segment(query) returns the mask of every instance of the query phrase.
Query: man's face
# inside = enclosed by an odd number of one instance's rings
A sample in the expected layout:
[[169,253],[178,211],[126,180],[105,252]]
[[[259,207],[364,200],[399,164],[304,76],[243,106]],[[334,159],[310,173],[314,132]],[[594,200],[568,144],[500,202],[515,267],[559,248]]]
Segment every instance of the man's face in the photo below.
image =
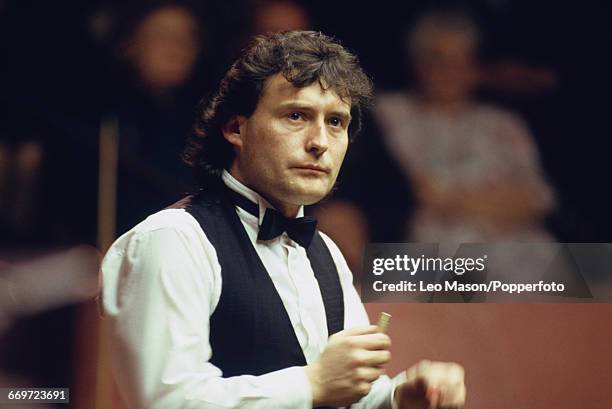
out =
[[237,117],[224,129],[225,137],[235,146],[236,156],[229,173],[262,195],[283,213],[293,214],[299,206],[316,203],[328,194],[334,185],[348,146],[348,127],[350,120],[350,101],[344,101],[332,90],[323,90],[318,81],[304,88],[296,88],[281,75],[277,74],[267,79],[255,111],[249,118]]

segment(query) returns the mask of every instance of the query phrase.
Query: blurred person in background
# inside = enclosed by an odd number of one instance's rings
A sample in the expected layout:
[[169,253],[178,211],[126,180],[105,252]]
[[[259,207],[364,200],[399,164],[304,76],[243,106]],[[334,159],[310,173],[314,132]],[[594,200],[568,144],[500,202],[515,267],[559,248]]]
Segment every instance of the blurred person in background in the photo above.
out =
[[253,35],[279,32],[310,29],[312,25],[310,17],[306,9],[296,2],[289,0],[273,0],[269,1],[260,1],[255,3],[255,10],[252,23],[252,31]]
[[408,238],[415,241],[451,241],[455,242],[501,240],[542,241],[551,238],[542,228],[544,217],[554,205],[552,189],[545,180],[540,166],[537,151],[525,122],[513,113],[474,101],[472,95],[478,83],[478,64],[477,60],[478,30],[474,23],[465,15],[438,12],[426,15],[417,22],[409,36],[408,45],[419,87],[414,94],[394,93],[384,94],[379,97],[375,114],[383,132],[384,142],[406,178],[410,180],[415,192],[417,208],[408,228]]
[[140,14],[133,26],[128,28],[129,35],[121,45],[122,56],[134,71],[141,85],[154,97],[161,97],[173,93],[190,79],[199,51],[199,22],[193,11],[180,2],[167,1],[158,4],[153,8],[141,10]]
[[[433,242],[548,241],[553,239],[543,227],[546,215],[554,206],[554,194],[540,167],[538,153],[525,122],[515,114],[474,100],[473,95],[478,85],[479,67],[477,55],[479,35],[475,22],[466,14],[454,11],[438,10],[421,15],[407,37],[407,50],[410,54],[417,83],[413,92],[388,92],[378,96],[372,118],[379,128],[364,138],[364,145],[357,148],[339,188],[348,191],[347,201],[332,201],[318,210],[323,229],[340,243],[347,243],[346,253],[354,255],[353,266],[357,266],[365,242],[369,240],[385,242],[400,241]],[[387,183],[379,183],[379,174],[387,178]],[[377,168],[376,177],[370,176],[372,168]]]
[[182,164],[181,155],[185,139],[193,122],[193,107],[199,95],[205,94],[203,83],[207,80],[206,68],[198,65],[201,49],[201,22],[197,14],[185,1],[156,1],[127,10],[118,23],[114,51],[117,65],[112,82],[113,93],[109,113],[104,120],[116,124],[119,150],[119,167],[117,209],[117,232],[121,233],[152,211],[175,201],[180,195],[193,187],[188,169]]

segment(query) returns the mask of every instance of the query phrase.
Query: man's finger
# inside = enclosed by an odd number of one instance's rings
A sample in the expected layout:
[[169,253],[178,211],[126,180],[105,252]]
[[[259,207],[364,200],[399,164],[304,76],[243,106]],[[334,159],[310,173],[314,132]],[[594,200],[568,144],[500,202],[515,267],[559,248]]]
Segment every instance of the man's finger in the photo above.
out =
[[351,336],[355,336],[369,334],[373,334],[378,332],[379,331],[377,326],[373,325],[368,325],[370,326],[358,327],[350,328],[339,332],[337,335]]
[[391,342],[390,338],[386,335],[381,333],[376,333],[372,334],[368,334],[360,335],[352,337],[353,345],[358,348],[361,348],[369,350],[389,350],[391,346]]
[[429,405],[429,409],[438,409],[438,405],[440,401],[440,390],[436,388],[432,387],[430,387],[426,389],[426,397],[428,401]]
[[366,366],[375,367],[386,364],[390,361],[391,355],[389,351],[383,350],[376,351],[362,350],[358,355],[357,359],[359,366]]
[[458,408],[462,407],[465,403],[466,394],[466,390],[465,386],[462,382],[461,384],[447,385],[442,385],[440,389],[440,396],[439,400],[438,405],[443,408]]
[[436,387],[442,383],[447,384],[462,383],[464,379],[464,371],[463,367],[455,363],[439,362],[433,362],[424,360],[415,365],[407,370],[407,382],[414,382],[421,377],[426,382],[428,386],[432,386]]
[[415,386],[420,384],[424,385],[427,391],[427,400],[433,407],[446,408],[456,408],[461,407],[465,404],[466,390],[464,380],[464,371],[463,367],[455,363],[422,361],[407,370],[407,383]]
[[373,367],[358,367],[355,373],[356,375],[356,380],[360,382],[372,382],[376,380],[384,373],[381,368]]

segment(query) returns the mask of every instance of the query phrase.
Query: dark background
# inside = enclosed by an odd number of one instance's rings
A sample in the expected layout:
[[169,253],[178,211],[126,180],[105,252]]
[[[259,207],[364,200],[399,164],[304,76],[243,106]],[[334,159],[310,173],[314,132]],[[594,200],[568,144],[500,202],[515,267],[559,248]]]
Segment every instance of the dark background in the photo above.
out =
[[[98,1],[6,1],[0,2],[0,36],[3,72],[0,78],[0,138],[14,142],[30,137],[40,140],[44,148],[42,189],[37,200],[35,228],[16,234],[5,229],[2,235],[3,242],[49,244],[81,242],[94,243],[95,227],[97,140],[100,120],[109,109],[112,91],[120,82],[112,71],[109,40],[97,40],[91,31],[97,15],[126,8],[126,2]],[[610,241],[612,234],[610,212],[612,193],[607,187],[612,171],[609,155],[612,145],[610,117],[612,102],[612,60],[612,7],[609,2],[520,2],[484,1],[463,2],[478,19],[482,29],[482,58],[488,63],[511,61],[548,70],[557,77],[557,85],[551,89],[515,92],[498,90],[482,92],[480,96],[485,100],[518,112],[526,118],[539,148],[545,171],[557,192],[559,207],[553,218],[553,229],[562,241]],[[412,82],[403,51],[404,32],[413,17],[425,8],[450,3],[415,1],[404,4],[384,0],[375,2],[311,1],[301,4],[309,12],[314,27],[338,38],[358,55],[379,89],[407,88]],[[230,0],[193,3],[203,19],[204,52],[189,88],[191,94],[185,100],[185,115],[192,115],[196,100],[210,91],[248,36],[249,16],[255,5],[245,1]]]
[[[0,141],[12,147],[32,138],[42,145],[43,157],[39,188],[28,228],[17,230],[0,218],[0,259],[12,260],[23,252],[81,244],[96,245],[97,150],[100,122],[113,107],[116,90],[124,84],[112,65],[113,18],[134,1],[24,0],[0,0]],[[612,191],[609,187],[612,176],[612,80],[612,2],[552,2],[544,1],[474,0],[461,3],[477,17],[482,30],[482,57],[485,63],[510,61],[548,70],[558,79],[554,87],[543,90],[486,90],[479,95],[483,100],[518,112],[527,120],[540,152],[544,169],[557,194],[558,208],[548,221],[559,242],[612,242]],[[395,2],[384,0],[369,2],[312,0],[300,3],[308,11],[314,28],[336,37],[357,54],[379,90],[408,88],[413,84],[404,52],[404,34],[412,19],[425,8],[457,2]],[[0,338],[1,368],[29,376],[33,374],[43,385],[60,386],[73,382],[75,317],[73,308],[62,307],[19,321],[5,338]],[[250,33],[249,17],[257,4],[244,0],[192,2],[201,17],[203,52],[183,100],[185,117],[193,117],[197,100],[211,91]],[[96,25],[109,23],[105,36],[95,35]]]

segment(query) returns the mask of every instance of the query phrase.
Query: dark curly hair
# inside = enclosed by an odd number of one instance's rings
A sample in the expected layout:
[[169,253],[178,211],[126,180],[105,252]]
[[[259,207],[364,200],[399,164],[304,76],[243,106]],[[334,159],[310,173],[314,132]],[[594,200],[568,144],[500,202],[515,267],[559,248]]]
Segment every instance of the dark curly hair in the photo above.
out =
[[357,58],[333,39],[319,32],[309,31],[294,31],[283,33],[257,36],[243,51],[224,76],[216,93],[211,99],[202,101],[199,107],[194,132],[188,140],[183,157],[185,162],[192,167],[196,178],[201,183],[220,175],[222,170],[230,166],[234,158],[234,151],[231,144],[223,137],[222,129],[232,116],[239,115],[249,117],[254,112],[266,80],[273,75],[281,73],[290,83],[297,87],[306,87],[317,81],[325,89],[331,89],[344,100],[350,100],[352,120],[348,130],[350,140],[353,140],[360,130],[362,111],[371,102],[372,92],[372,83],[359,65]]

